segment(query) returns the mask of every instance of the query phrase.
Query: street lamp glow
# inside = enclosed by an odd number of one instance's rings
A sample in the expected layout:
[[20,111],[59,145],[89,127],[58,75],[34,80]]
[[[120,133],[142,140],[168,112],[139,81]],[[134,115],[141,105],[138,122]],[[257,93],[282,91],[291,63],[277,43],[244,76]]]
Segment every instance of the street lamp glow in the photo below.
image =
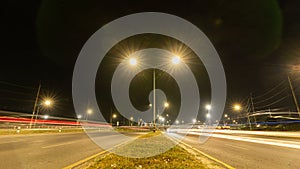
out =
[[78,115],[77,118],[80,119],[82,118],[82,115]]
[[191,120],[194,122],[192,123],[196,123],[197,120],[195,119]]
[[113,118],[116,118],[118,116],[115,114],[113,114]]
[[179,124],[179,120],[176,120],[176,124]]
[[92,109],[88,109],[87,112],[87,114],[92,114],[93,110],[92,112]]
[[180,62],[180,57],[178,56],[174,56],[172,59],[172,63],[175,64],[179,64]]
[[238,104],[236,104],[233,106],[234,110],[239,111],[241,108],[242,107]]
[[226,118],[229,116],[226,114],[223,116]]
[[129,62],[131,66],[132,64],[133,66],[137,64],[137,60],[134,58],[130,58]]
[[169,107],[169,103],[167,102],[165,102],[164,105],[164,107],[167,107],[165,108]]
[[207,105],[204,107],[208,110],[211,110],[211,105],[207,104],[209,105]]
[[44,115],[44,119],[48,119],[50,117],[48,115]]
[[52,102],[52,101],[48,99],[44,101],[44,104],[47,106],[51,106]]
[[207,113],[206,116],[208,119],[211,117],[209,113]]
[[149,107],[152,107],[152,104],[150,102]]

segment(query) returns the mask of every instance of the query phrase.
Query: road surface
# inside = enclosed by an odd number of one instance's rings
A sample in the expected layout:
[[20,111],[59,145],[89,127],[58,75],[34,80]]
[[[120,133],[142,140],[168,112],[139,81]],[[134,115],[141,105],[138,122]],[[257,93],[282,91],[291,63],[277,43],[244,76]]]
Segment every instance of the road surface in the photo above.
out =
[[[55,169],[62,168],[85,158],[103,151],[99,146],[98,146],[84,133],[62,133],[58,134],[42,134],[20,135],[12,135],[0,136],[0,158],[1,156],[0,168],[19,169],[42,169],[40,168]],[[111,144],[116,143],[121,140],[115,140],[116,136],[108,132],[106,137],[102,133],[101,139],[106,142]],[[139,133],[130,132],[129,134],[133,137],[137,136]]]
[[[203,138],[199,140],[199,133],[195,132],[191,132],[183,141],[183,142],[188,144],[201,151],[236,168],[243,169],[255,168],[268,169],[285,169],[283,168],[291,169],[300,168],[300,139],[298,138],[279,137],[237,133],[233,134],[225,133],[216,133],[209,136],[206,141]],[[170,133],[171,136],[176,137],[183,134]]]

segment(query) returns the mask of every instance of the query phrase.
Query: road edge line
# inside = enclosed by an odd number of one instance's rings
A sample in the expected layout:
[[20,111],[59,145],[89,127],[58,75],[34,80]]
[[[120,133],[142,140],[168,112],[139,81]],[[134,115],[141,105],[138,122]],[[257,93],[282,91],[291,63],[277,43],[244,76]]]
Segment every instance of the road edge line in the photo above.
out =
[[106,153],[110,153],[108,154],[112,153],[110,151],[120,146],[128,143],[129,142],[134,140],[140,138],[138,137],[142,137],[140,136],[137,137],[132,140],[129,140],[123,143],[118,144],[106,150],[104,150],[98,153],[85,158],[81,160],[67,166],[62,168],[63,169],[71,169],[84,163],[97,157],[98,156],[102,155]]
[[175,138],[168,136],[172,139],[174,139],[177,143],[182,144],[187,147],[188,147],[197,152],[210,159],[228,168],[229,169],[235,169],[235,168],[228,164],[213,157],[201,151],[186,143],[185,143],[182,141],[176,138]]
[[71,169],[90,160],[97,157],[98,156],[104,154],[108,152],[108,150],[103,150],[105,151],[102,151],[98,153],[83,159],[72,164],[62,168],[63,169]]

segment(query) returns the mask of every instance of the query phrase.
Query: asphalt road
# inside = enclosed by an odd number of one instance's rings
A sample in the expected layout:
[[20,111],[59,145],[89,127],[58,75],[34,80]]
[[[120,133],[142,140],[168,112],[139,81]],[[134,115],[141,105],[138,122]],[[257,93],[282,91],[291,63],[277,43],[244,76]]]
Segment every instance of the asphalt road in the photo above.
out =
[[[42,169],[40,168],[55,169],[62,168],[85,158],[103,151],[99,146],[98,146],[84,133],[62,133],[60,134],[43,134],[21,135],[12,135],[0,136],[0,155],[1,159],[0,164],[0,168],[15,169]],[[102,134],[98,139],[102,139],[103,141],[112,145],[121,142],[121,140],[117,140],[115,135],[108,132],[106,136]],[[138,134],[133,132],[128,134],[133,137],[137,136]]]
[[[233,134],[216,133],[212,135],[205,141],[198,136],[197,133],[190,133],[183,141],[188,144],[207,154],[236,168],[268,168],[272,169],[295,168],[299,168],[300,164],[300,138],[279,137],[258,135],[241,134],[237,133]],[[60,134],[45,134],[23,135],[14,135],[0,136],[0,168],[19,169],[27,169],[44,168],[51,169],[62,168],[102,151],[85,133],[62,133]],[[100,137],[95,137],[96,140],[105,142],[108,147],[123,141],[117,138],[116,134],[106,133],[102,133]],[[138,133],[128,132],[127,136],[136,137],[142,133]],[[173,133],[168,134],[177,138],[179,134]]]
[[[239,134],[213,134],[204,141],[206,139],[199,139],[199,135],[193,134],[187,136],[183,141],[188,144],[201,151],[238,169],[248,169],[252,168],[259,169],[257,168],[266,169],[295,169],[300,167],[300,139],[296,138],[278,137],[262,136]],[[169,135],[171,135],[178,138],[178,134],[173,133]],[[203,143],[199,143],[203,141]]]

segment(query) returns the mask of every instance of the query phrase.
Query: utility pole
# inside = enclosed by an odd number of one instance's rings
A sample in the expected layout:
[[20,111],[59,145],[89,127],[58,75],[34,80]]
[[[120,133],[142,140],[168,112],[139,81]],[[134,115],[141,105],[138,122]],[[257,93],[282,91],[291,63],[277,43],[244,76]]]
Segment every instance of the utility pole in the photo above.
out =
[[251,106],[253,114],[255,111],[253,101],[252,92],[250,95]]
[[35,114],[36,111],[39,98],[41,87],[41,81],[39,81],[39,84],[37,93],[34,106],[32,115],[30,123],[30,127],[31,129],[32,125]]
[[291,80],[288,74],[288,80],[289,84],[293,97],[296,108],[299,116],[300,118],[300,112],[298,102],[294,91],[293,86],[291,82]]
[[[254,115],[255,111],[255,107],[254,106],[252,92],[251,94],[251,102],[253,113]],[[254,121],[257,126],[257,122],[255,114],[253,117],[254,117]]]

